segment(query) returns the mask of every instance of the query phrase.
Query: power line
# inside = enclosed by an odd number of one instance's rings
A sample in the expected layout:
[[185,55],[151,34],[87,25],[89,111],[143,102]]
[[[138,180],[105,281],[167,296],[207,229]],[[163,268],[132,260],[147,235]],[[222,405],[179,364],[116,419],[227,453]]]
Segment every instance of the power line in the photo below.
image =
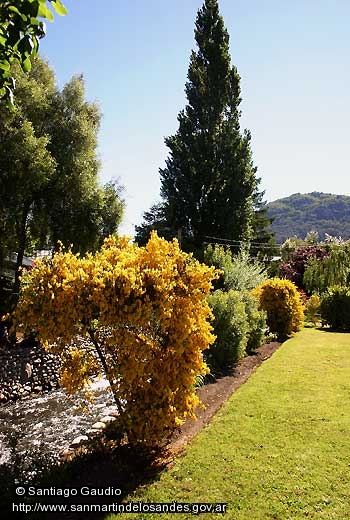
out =
[[[261,244],[251,245],[249,246],[253,249],[278,249],[279,247],[278,245],[274,246],[270,245],[266,244]],[[234,248],[238,248],[242,245],[240,244],[220,244],[216,242],[211,242],[203,241],[204,245],[223,245],[227,247]]]
[[[240,246],[246,243],[243,241],[238,240],[234,240],[223,238],[208,236],[203,237],[206,239],[224,242],[228,243],[224,245]],[[266,242],[253,242],[255,241],[249,242],[248,240],[248,244],[251,246],[260,247],[268,247],[272,248],[276,247],[280,247],[284,244],[273,244]],[[203,242],[206,243],[214,244],[218,242]]]

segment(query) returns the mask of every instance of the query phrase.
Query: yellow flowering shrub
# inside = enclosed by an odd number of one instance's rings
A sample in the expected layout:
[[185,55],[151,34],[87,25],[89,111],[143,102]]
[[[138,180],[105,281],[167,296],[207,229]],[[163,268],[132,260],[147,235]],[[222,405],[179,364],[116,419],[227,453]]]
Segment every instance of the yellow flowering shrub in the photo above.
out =
[[155,444],[189,417],[194,418],[199,401],[194,390],[196,376],[209,372],[201,352],[215,341],[210,323],[211,313],[207,300],[216,273],[215,269],[199,263],[189,254],[182,252],[176,240],[168,242],[153,233],[147,245],[142,247],[131,244],[127,238],[107,238],[99,252],[82,257],[68,252],[58,252],[52,259],[39,261],[33,269],[23,277],[20,299],[14,314],[14,324],[25,332],[35,330],[39,340],[47,350],[59,355],[62,362],[61,383],[70,393],[86,387],[91,375],[100,373],[108,378],[120,413],[120,423],[130,443]]
[[303,327],[304,315],[304,309],[301,297],[294,283],[285,279],[274,278],[266,281],[251,292],[259,299],[259,308],[267,312],[267,324],[271,333],[276,334],[279,340],[283,340],[294,333],[298,331]]

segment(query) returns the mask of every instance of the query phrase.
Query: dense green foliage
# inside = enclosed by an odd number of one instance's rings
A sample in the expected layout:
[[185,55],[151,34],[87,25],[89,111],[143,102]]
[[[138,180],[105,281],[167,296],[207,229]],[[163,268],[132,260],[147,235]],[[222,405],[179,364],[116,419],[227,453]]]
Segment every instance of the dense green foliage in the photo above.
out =
[[[173,240],[175,234],[168,226],[165,213],[166,209],[166,205],[162,201],[151,206],[151,208],[143,213],[143,223],[139,226],[135,226],[135,239],[139,246],[145,245],[148,241],[152,231],[156,231],[158,235],[168,240]],[[179,239],[181,236],[181,231],[178,229],[178,233],[175,237]]]
[[345,195],[337,195],[315,192],[311,193],[303,194],[298,193],[285,198],[279,199],[268,204],[268,216],[274,218],[271,229],[276,235],[276,239],[278,243],[282,243],[289,237],[296,235],[303,238],[310,230],[316,230],[321,240],[323,240],[326,234],[334,236],[340,236],[344,239],[350,239],[350,197]]
[[[27,72],[31,70],[31,59],[37,55],[39,44],[39,40],[45,36],[46,32],[45,23],[39,19],[46,19],[53,21],[54,18],[52,12],[47,5],[47,0],[6,0],[1,2],[0,9],[0,96],[13,103],[13,91],[15,87],[15,78],[12,74],[11,65],[15,60],[19,63],[23,71]],[[63,15],[68,12],[60,0],[48,0],[57,14]]]
[[326,291],[328,287],[335,285],[348,285],[350,282],[350,241],[344,241],[340,238],[332,237],[327,235],[325,240],[321,242],[317,241],[317,234],[313,233],[309,233],[305,239],[291,238],[286,240],[281,249],[282,258],[283,260],[279,267],[279,275],[292,281],[299,288],[305,290],[309,294],[316,293],[320,294]]
[[245,310],[248,323],[248,330],[246,351],[248,355],[252,354],[255,350],[263,345],[266,340],[268,331],[267,322],[267,313],[263,310],[259,309],[259,300],[253,295],[251,291],[244,290],[240,294],[245,306]]
[[324,294],[321,301],[320,312],[322,320],[332,328],[339,330],[350,331],[350,287],[342,286],[333,286],[328,289],[327,293]]
[[208,298],[214,315],[214,330],[217,337],[216,342],[206,354],[209,365],[213,371],[224,370],[230,367],[237,361],[257,348],[261,346],[265,338],[267,328],[266,323],[266,313],[258,308],[258,300],[249,292],[268,278],[264,265],[257,260],[251,258],[247,250],[242,250],[234,256],[230,249],[217,245],[208,245],[204,252],[204,260],[208,265],[217,267],[221,273],[219,279],[213,283],[216,291]]
[[225,292],[217,290],[209,296],[208,301],[214,315],[214,320],[213,324],[216,337],[215,343],[211,347],[205,354],[205,358],[208,365],[212,371],[224,370],[230,368],[233,364],[246,355],[248,327],[247,317],[245,311],[245,305],[239,292],[232,290]]
[[216,246],[208,245],[204,252],[204,261],[209,265],[213,265],[222,271],[220,279],[216,282],[215,287],[227,290],[233,289],[238,291],[245,290],[251,290],[268,278],[264,264],[252,258],[247,250],[241,250],[238,254],[233,255],[230,249],[223,246],[215,245]]
[[185,250],[197,251],[202,249],[205,237],[210,236],[244,241],[255,238],[257,234],[264,234],[263,240],[268,240],[266,229],[269,223],[266,218],[262,195],[258,190],[260,180],[256,176],[256,169],[252,161],[250,132],[240,130],[240,77],[235,66],[231,65],[229,50],[229,36],[220,13],[217,0],[206,0],[197,15],[195,27],[195,39],[199,49],[191,54],[185,91],[188,103],[178,116],[179,127],[175,134],[164,139],[170,152],[164,169],[160,169],[162,202],[146,213],[144,223],[136,229],[136,239],[140,244],[145,241],[152,228],[178,238]]
[[302,327],[304,317],[302,301],[296,287],[291,281],[275,278],[266,281],[254,290],[254,294],[259,298],[259,308],[267,312],[267,322],[270,332],[277,335],[278,340],[284,340]]
[[[14,64],[13,71],[17,81],[16,107],[9,109],[4,100],[0,101],[0,196],[1,200],[0,217],[1,244],[0,261],[10,252],[17,252],[17,268],[21,266],[24,254],[36,249],[57,247],[57,240],[77,251],[84,252],[89,249],[96,249],[107,235],[116,231],[122,216],[123,204],[120,194],[120,189],[116,183],[111,183],[104,187],[100,186],[98,179],[99,163],[97,152],[97,137],[101,115],[98,106],[85,100],[84,83],[82,77],[73,77],[60,92],[55,85],[54,74],[46,62],[36,57],[30,72],[26,74]],[[18,268],[16,283],[18,290]]]
[[246,355],[251,353],[255,349],[261,346],[264,340],[266,331],[266,313],[258,309],[258,300],[251,294],[247,291],[237,291],[232,289],[225,291],[218,289],[211,294],[208,298],[208,302],[214,315],[214,320],[213,324],[216,337],[215,343],[204,353],[206,361],[213,372],[224,371],[231,367],[235,363]]

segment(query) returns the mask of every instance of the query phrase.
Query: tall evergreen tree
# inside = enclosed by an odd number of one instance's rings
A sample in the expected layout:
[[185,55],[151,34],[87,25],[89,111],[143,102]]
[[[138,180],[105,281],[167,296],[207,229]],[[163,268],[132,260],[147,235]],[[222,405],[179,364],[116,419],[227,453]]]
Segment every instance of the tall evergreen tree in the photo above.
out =
[[[195,25],[195,38],[198,48],[196,52],[192,51],[185,90],[188,102],[185,109],[178,114],[179,128],[175,134],[166,138],[165,142],[170,151],[165,168],[160,169],[162,206],[163,215],[150,226],[150,221],[138,227],[136,231],[136,240],[144,234],[144,227],[157,228],[157,222],[166,223],[166,228],[171,230],[173,236],[181,236],[182,246],[186,249],[196,250],[202,247],[206,236],[211,236],[235,240],[249,241],[255,237],[254,223],[258,221],[254,217],[254,202],[261,203],[261,194],[258,190],[260,180],[256,176],[256,168],[253,164],[250,145],[251,137],[249,131],[240,129],[240,77],[235,67],[231,65],[229,50],[229,36],[219,11],[218,0],[206,0],[198,13]],[[259,227],[263,224],[259,218]]]

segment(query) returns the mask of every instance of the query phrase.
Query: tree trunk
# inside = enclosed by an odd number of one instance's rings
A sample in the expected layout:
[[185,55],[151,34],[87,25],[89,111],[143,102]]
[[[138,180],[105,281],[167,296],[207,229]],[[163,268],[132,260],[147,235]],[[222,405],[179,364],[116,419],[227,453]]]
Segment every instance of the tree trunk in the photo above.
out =
[[26,246],[27,236],[26,230],[28,217],[30,206],[28,203],[23,209],[19,225],[18,234],[18,243],[16,264],[15,271],[14,292],[15,304],[18,300],[20,285],[21,267],[22,267],[25,250]]
[[102,366],[106,377],[110,385],[113,395],[115,401],[120,415],[122,415],[122,411],[123,412],[121,403],[116,391],[115,382],[114,384],[112,376],[109,372],[109,369],[106,360],[98,342],[91,328],[88,332],[91,340],[95,348]]

